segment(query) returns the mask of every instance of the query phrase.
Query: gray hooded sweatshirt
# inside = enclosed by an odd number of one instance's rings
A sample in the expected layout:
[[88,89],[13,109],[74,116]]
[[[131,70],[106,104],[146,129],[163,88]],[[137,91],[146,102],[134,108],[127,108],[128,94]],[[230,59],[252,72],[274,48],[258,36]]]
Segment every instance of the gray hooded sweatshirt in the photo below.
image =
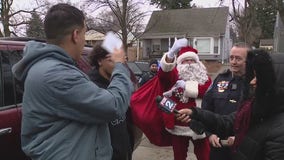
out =
[[116,64],[112,75],[112,80],[109,86],[106,90],[99,87],[89,80],[88,76],[76,67],[75,63],[69,55],[61,48],[55,45],[31,41],[26,44],[23,58],[16,64],[12,68],[13,73],[16,78],[24,83],[25,92],[24,90],[22,109],[22,125],[21,140],[23,151],[34,160],[110,160],[112,156],[112,151],[108,127],[108,123],[116,117],[124,115],[129,105],[130,97],[133,90],[129,76],[129,72],[123,64],[119,63]]

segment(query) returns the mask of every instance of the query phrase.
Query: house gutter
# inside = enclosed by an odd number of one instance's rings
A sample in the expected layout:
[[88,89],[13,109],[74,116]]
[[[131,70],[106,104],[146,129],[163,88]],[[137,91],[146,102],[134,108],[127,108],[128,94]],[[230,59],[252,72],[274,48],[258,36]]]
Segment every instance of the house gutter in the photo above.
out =
[[221,59],[221,63],[224,64],[224,54],[228,54],[226,53],[225,52],[225,36],[221,34],[220,35],[220,40],[222,40],[222,50]]
[[[139,61],[139,57],[140,53],[139,50],[140,52],[140,42],[138,37],[137,42],[137,49],[136,56],[136,60]],[[143,52],[142,51],[142,53],[143,53]]]

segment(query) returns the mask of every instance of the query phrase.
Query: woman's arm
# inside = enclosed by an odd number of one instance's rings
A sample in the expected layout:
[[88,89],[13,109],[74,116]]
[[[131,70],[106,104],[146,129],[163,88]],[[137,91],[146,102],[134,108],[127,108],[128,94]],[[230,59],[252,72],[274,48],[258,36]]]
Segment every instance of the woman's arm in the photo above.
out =
[[235,117],[235,112],[232,113],[228,115],[221,115],[205,110],[198,108],[194,108],[190,109],[183,109],[179,110],[179,113],[181,114],[177,114],[177,120],[179,120],[183,122],[188,122],[189,124],[192,119],[200,122],[204,125],[205,129],[206,130],[217,135],[226,137],[229,136],[234,135],[233,132],[233,125]]

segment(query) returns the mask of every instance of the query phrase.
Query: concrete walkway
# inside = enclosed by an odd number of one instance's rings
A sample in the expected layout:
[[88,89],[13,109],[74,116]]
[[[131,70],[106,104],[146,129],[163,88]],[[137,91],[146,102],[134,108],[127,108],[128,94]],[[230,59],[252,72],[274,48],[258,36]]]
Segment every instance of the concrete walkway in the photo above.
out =
[[[162,147],[156,146],[150,143],[148,139],[147,139],[144,135],[140,144],[134,152],[133,155],[133,160],[174,160],[173,154],[172,147]],[[193,146],[194,145],[190,144],[189,149],[187,160],[197,160],[193,152]]]

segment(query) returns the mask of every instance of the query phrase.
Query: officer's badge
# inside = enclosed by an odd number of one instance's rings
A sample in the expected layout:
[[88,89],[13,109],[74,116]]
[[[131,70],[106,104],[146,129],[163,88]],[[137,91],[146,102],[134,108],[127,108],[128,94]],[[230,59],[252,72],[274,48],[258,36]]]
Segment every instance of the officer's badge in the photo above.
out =
[[227,88],[228,90],[229,82],[229,81],[219,81],[217,85],[218,87],[218,92],[224,92]]

